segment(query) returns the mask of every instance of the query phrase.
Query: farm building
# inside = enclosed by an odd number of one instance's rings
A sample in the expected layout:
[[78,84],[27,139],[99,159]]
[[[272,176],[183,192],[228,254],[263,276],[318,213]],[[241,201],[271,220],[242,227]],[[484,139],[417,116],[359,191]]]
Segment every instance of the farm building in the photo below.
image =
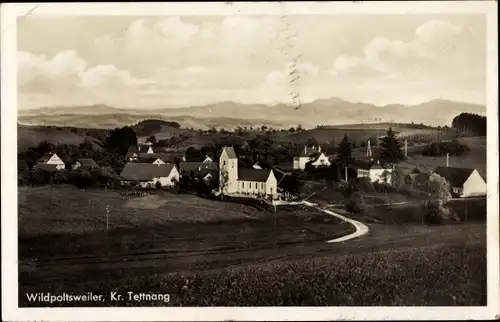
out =
[[79,169],[84,169],[91,170],[99,168],[99,167],[96,162],[92,159],[88,158],[80,158],[82,159],[78,159],[72,166],[73,171],[74,170]]
[[218,170],[218,166],[216,162],[194,162],[184,161],[179,163],[180,172],[182,176],[189,176],[193,177],[196,176],[197,172],[199,172],[202,170]]
[[60,169],[56,168],[59,166],[55,164],[54,164],[36,163],[32,169],[32,171],[34,171],[43,170],[48,172],[52,172],[60,170]]
[[120,175],[122,178],[122,184],[136,184],[142,187],[155,187],[158,182],[164,187],[172,186],[179,181],[179,172],[174,164],[163,164],[141,163],[127,163],[122,171]]
[[[65,164],[56,153],[48,153],[38,160],[38,164],[54,165],[55,166],[55,170],[60,170],[65,169]],[[52,167],[45,167],[48,168],[54,168]]]
[[209,185],[216,180],[217,180],[218,172],[218,170],[210,169],[202,169],[195,174],[195,179],[196,181],[203,180],[204,183],[205,181],[205,184]]
[[357,170],[357,174],[358,178],[361,177],[368,177],[371,182],[391,182],[392,168],[386,165],[381,165],[379,161],[372,164],[368,164],[364,166],[358,166]]
[[479,173],[476,169],[469,168],[447,167],[442,166],[436,168],[434,172],[447,180],[451,186],[452,194],[456,196],[461,197],[477,196],[486,195],[486,183]]
[[229,195],[233,194],[238,195],[242,194],[256,196],[270,196],[274,199],[277,195],[277,181],[272,169],[239,168],[238,167],[238,159],[233,147],[224,147],[221,154],[219,164],[220,172],[220,176],[219,180],[220,184],[220,189],[223,194]]
[[156,156],[151,156],[147,154],[145,155],[139,155],[138,159],[139,163],[143,163],[158,164],[164,164],[167,162],[165,162],[160,158]]
[[305,146],[304,148],[298,155],[294,156],[293,163],[293,170],[304,170],[306,167],[306,163],[310,163],[313,167],[328,166],[330,165],[330,161],[328,157],[321,151],[321,146],[314,147],[316,146],[309,147]]
[[154,151],[151,145],[145,144],[139,144],[141,145],[134,146],[130,146],[127,152],[126,157],[127,161],[138,161],[139,155],[142,154],[154,154]]

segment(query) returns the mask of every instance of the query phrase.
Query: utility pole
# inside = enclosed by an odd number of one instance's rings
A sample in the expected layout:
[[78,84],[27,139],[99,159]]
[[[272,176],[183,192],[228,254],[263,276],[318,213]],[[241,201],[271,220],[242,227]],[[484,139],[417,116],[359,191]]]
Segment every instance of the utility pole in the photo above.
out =
[[467,204],[467,197],[463,199],[465,199],[465,206],[464,217],[466,223],[467,221],[468,211]]
[[106,230],[108,233],[109,229],[109,215],[110,207],[108,204],[106,207]]

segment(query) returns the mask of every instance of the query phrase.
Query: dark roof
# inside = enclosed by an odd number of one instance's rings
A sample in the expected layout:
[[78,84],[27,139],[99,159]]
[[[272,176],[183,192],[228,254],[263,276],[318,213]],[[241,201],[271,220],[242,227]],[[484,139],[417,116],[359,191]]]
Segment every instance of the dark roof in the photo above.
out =
[[217,170],[219,165],[215,162],[197,162],[181,161],[183,162],[179,162],[180,172],[198,171],[198,169],[208,169]]
[[467,168],[447,167],[439,166],[433,172],[439,175],[446,179],[452,187],[462,187],[465,182],[469,177],[475,169]]
[[151,156],[151,154],[141,154],[138,158],[138,159],[140,162],[141,163],[152,163],[158,159],[162,160],[164,162],[166,161],[161,158],[156,156]]
[[47,153],[41,157],[38,161],[38,162],[45,163],[45,162],[49,161],[49,159],[56,153],[50,152],[48,153]]
[[82,158],[77,160],[83,166],[81,167],[87,168],[87,167],[91,168],[94,167],[98,167],[97,163],[92,159],[90,158]]
[[33,168],[35,170],[43,170],[51,172],[56,170],[57,165],[55,164],[37,163],[36,163]]
[[226,147],[222,148],[225,149],[227,153],[228,157],[228,158],[233,159],[237,159],[237,158],[234,148],[231,146]]
[[238,180],[247,181],[249,181],[266,182],[269,177],[270,173],[273,170],[267,169],[263,169],[243,168],[239,168],[238,171]]
[[162,164],[138,163],[127,163],[122,171],[120,175],[124,180],[129,181],[148,181],[158,177],[168,177],[175,165],[170,163],[168,164]]
[[204,178],[206,175],[211,174],[213,178],[216,178],[218,175],[218,170],[214,169],[202,169],[195,175],[199,178]]

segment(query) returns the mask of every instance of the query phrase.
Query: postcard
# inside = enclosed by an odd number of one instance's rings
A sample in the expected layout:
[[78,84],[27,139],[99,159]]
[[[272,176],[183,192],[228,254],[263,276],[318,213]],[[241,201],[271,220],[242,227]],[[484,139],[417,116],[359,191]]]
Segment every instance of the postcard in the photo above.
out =
[[498,176],[498,58],[497,3],[492,1],[400,2],[39,3],[2,5],[2,109],[2,318],[8,321],[64,321],[383,320],[496,319],[500,318]]

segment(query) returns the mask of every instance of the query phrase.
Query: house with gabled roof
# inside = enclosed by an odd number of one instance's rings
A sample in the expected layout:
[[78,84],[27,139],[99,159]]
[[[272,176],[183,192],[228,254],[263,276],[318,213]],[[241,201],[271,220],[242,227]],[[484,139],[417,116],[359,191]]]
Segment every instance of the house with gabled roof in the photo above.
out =
[[179,173],[175,165],[170,163],[166,164],[138,163],[127,163],[122,171],[120,175],[122,178],[122,184],[128,185],[133,184],[146,188],[155,188],[158,182],[163,187],[167,187],[175,185],[175,182],[179,182]]
[[50,166],[44,166],[38,168],[43,168],[59,170],[65,169],[65,164],[62,160],[56,153],[50,152],[51,153],[47,153],[38,160],[37,164],[43,164],[48,165]]
[[331,163],[328,157],[325,153],[321,151],[321,146],[313,146],[311,147],[305,146],[303,150],[299,151],[294,157],[293,162],[293,170],[304,170],[308,163],[313,167],[320,167],[324,166],[325,167],[330,166]]
[[166,162],[161,158],[160,157],[148,154],[142,155],[140,154],[138,158],[138,162],[141,163],[161,164],[165,164]]
[[203,170],[218,170],[218,164],[215,162],[198,162],[183,161],[179,162],[179,170],[182,176],[196,177],[197,173]]
[[127,152],[126,157],[127,161],[131,162],[138,161],[140,153],[141,154],[154,154],[154,151],[152,146],[147,144],[141,144],[137,145],[134,145],[130,146]]
[[357,178],[364,177],[369,178],[371,182],[387,183],[391,183],[392,177],[392,173],[393,169],[390,165],[382,164],[377,160],[376,162],[363,164],[359,164],[357,167]]
[[450,167],[442,166],[438,166],[433,172],[439,175],[448,181],[450,185],[452,194],[459,197],[481,196],[486,195],[487,187],[485,181],[476,169],[468,168]]
[[72,166],[72,168],[73,170],[80,169],[92,170],[97,169],[100,167],[98,165],[93,159],[89,158],[79,158]]
[[226,195],[246,195],[255,197],[262,196],[266,196],[274,198],[278,195],[277,185],[277,181],[272,169],[238,168],[238,158],[232,146],[227,146],[223,148],[219,161],[219,177],[220,191]]

